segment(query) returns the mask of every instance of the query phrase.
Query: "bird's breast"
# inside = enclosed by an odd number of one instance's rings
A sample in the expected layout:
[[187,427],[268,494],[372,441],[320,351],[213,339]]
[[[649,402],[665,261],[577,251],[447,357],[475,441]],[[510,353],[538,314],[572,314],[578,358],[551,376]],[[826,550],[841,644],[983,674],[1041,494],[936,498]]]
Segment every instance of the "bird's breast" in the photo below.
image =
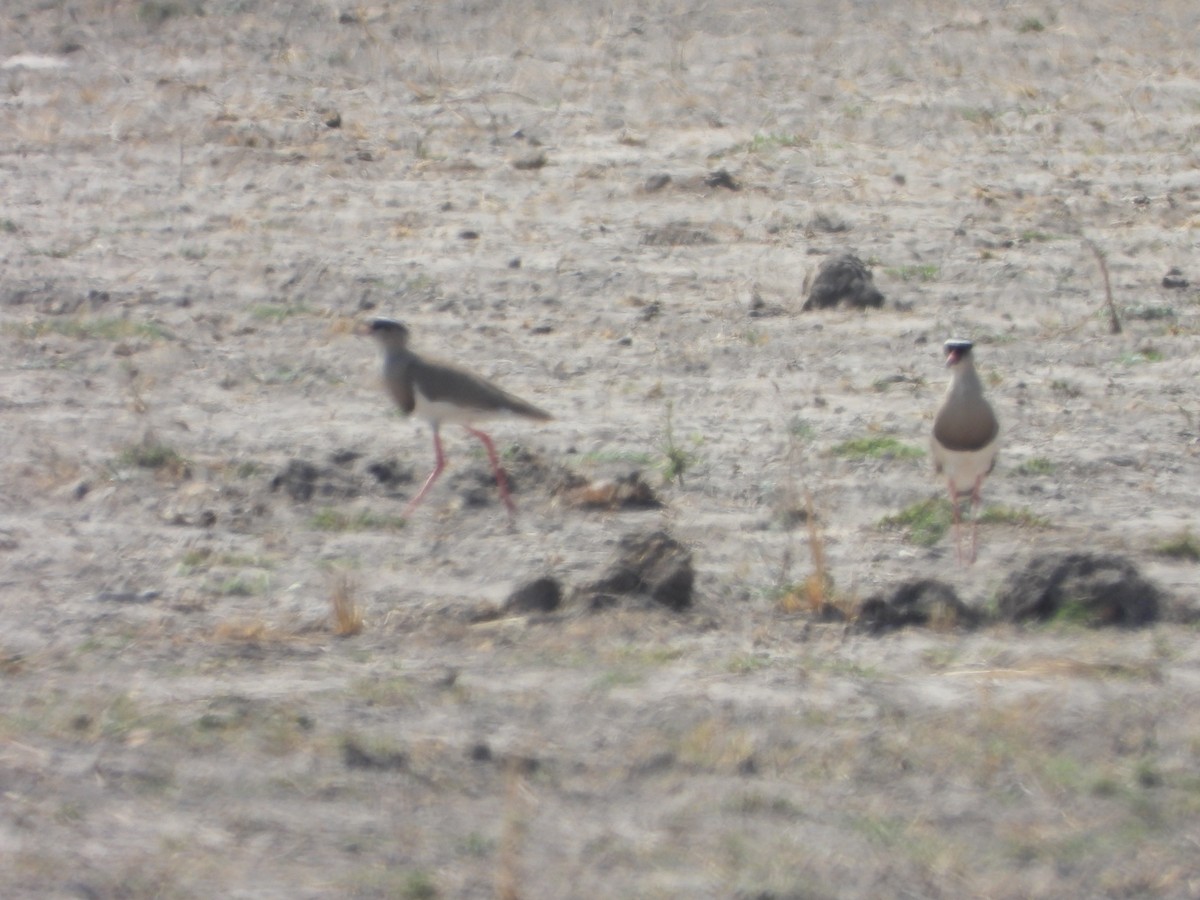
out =
[[423,395],[418,386],[414,391],[414,401],[413,414],[430,422],[458,424],[467,424],[503,415],[505,411],[497,409],[485,409],[453,402],[442,399],[434,400]]

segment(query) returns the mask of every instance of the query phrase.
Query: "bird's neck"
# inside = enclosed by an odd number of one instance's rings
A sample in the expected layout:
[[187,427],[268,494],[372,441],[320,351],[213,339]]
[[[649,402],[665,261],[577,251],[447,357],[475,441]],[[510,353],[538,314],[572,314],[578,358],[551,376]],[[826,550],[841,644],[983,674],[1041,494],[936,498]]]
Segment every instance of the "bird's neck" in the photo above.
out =
[[952,378],[947,392],[952,395],[963,394],[978,394],[982,392],[982,384],[974,367],[967,364]]
[[384,351],[384,369],[385,375],[398,377],[403,375],[414,360],[414,354],[406,347],[387,347]]

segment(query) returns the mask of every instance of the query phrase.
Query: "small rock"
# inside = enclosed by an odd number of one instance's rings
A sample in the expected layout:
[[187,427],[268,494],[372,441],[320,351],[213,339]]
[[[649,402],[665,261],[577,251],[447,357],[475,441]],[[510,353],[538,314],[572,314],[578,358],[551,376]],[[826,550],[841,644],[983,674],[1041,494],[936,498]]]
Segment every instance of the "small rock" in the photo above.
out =
[[543,168],[547,164],[548,160],[546,154],[540,150],[514,159],[511,164],[516,170],[535,170]]
[[340,467],[345,467],[352,464],[363,455],[361,452],[349,449],[342,449],[332,452],[329,458],[332,463]]
[[1169,289],[1184,289],[1190,286],[1188,279],[1184,277],[1182,271],[1177,267],[1171,267],[1162,280],[1162,287]]
[[781,306],[774,304],[768,304],[762,297],[758,290],[751,291],[751,293],[748,303],[748,315],[752,318],[766,318],[779,316],[785,314],[786,310]]
[[414,474],[412,468],[404,467],[392,460],[384,460],[370,463],[366,468],[366,472],[373,477],[381,484],[388,486],[411,483],[414,479]]
[[516,140],[523,140],[531,146],[542,146],[548,138],[546,134],[539,129],[527,127],[521,127],[512,132],[512,138]]
[[130,603],[150,603],[160,596],[161,592],[156,590],[136,591],[131,590],[115,591],[99,591],[92,599],[99,602]]
[[660,226],[654,226],[646,229],[641,238],[641,244],[647,246],[690,246],[712,244],[718,243],[716,239],[708,230],[694,226],[686,222],[673,222]]
[[848,232],[851,228],[850,224],[840,218],[836,218],[825,213],[818,213],[809,221],[809,228],[813,230],[831,234]]
[[1085,623],[1091,626],[1118,625],[1132,627],[1144,625],[1157,620],[1163,599],[1160,589],[1142,576],[1134,564],[1125,558],[1115,555],[1075,552],[1046,554],[1033,558],[1024,569],[1010,574],[998,596],[998,610],[1003,618],[1014,621],[1060,619]]
[[406,755],[401,751],[380,750],[364,747],[362,743],[353,737],[348,737],[343,740],[342,747],[343,762],[347,768],[378,770],[381,771],[406,769],[408,763]]
[[672,180],[671,176],[666,173],[658,173],[648,177],[644,183],[643,190],[647,193],[654,193],[664,188],[670,184]]
[[620,477],[595,481],[578,476],[569,476],[555,492],[563,498],[567,505],[585,509],[658,508],[663,505],[651,486],[642,478],[641,473],[636,471]]
[[503,604],[504,612],[511,614],[534,613],[546,613],[555,611],[562,603],[562,588],[558,581],[551,577],[541,577],[523,585],[512,592]]
[[844,254],[834,257],[830,257],[821,263],[802,309],[806,311],[832,307],[843,301],[848,305],[859,309],[883,307],[884,297],[874,285],[872,273],[859,258],[851,254]]
[[284,469],[273,477],[269,488],[274,492],[282,489],[296,501],[307,501],[315,495],[325,497],[350,498],[358,495],[360,491],[353,478],[348,474],[331,467],[319,467],[305,460],[293,459],[288,462]]
[[741,189],[740,185],[726,169],[720,169],[711,173],[705,177],[704,182],[706,186],[715,188],[719,187],[728,189],[733,191],[737,191]]
[[315,491],[315,484],[319,474],[318,468],[313,464],[300,460],[293,459],[288,462],[283,471],[274,476],[271,482],[271,490],[275,491],[283,488],[293,499],[303,501],[310,499]]

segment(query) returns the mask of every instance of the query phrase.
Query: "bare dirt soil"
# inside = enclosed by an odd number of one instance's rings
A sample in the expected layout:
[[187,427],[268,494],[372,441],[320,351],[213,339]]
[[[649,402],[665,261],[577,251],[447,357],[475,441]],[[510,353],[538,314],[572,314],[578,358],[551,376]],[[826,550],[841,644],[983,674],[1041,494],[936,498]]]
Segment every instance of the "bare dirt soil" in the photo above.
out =
[[[1200,648],[1196,635],[1200,411],[1200,8],[1194,2],[1002,3],[335,3],[316,0],[8,0],[0,29],[0,777],[0,862],[6,898],[507,898],[1200,897]],[[995,623],[973,630],[911,628],[878,637],[812,613],[805,583],[842,611],[907,579],[937,577],[985,612],[1008,575],[1045,550],[1120,553],[1171,598],[1165,620],[1138,630]],[[434,462],[428,426],[399,418],[379,387],[376,348],[354,330],[375,313],[405,320],[419,349],[467,364],[556,415],[550,424],[496,423],[521,513],[510,527],[476,441],[447,428],[450,471],[413,518],[399,514]],[[903,524],[943,496],[924,451],[945,378],[940,343],[969,336],[1004,429],[1000,464],[987,485],[978,564],[960,569],[950,534],[924,540]],[[621,538],[661,528],[694,552],[695,602],[681,613],[632,601],[590,611],[571,592],[602,574]],[[850,250],[871,265],[885,308],[801,313],[805,282],[829,254]],[[581,509],[555,490],[563,472],[598,480],[639,471],[661,508]],[[498,607],[516,587],[544,575],[568,589],[559,612],[517,616]],[[363,613],[361,633],[337,636],[333,599]],[[1106,261],[1121,332],[1113,334],[1095,245]]]

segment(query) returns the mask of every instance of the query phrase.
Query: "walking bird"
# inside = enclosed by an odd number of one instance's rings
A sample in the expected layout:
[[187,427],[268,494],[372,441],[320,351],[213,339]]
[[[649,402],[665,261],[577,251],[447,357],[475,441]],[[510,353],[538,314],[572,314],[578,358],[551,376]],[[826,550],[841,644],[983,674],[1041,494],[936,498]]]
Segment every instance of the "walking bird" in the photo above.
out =
[[408,503],[403,513],[406,517],[419,505],[445,468],[445,456],[440,435],[440,426],[444,423],[459,424],[483,443],[493,470],[499,492],[511,518],[515,513],[515,506],[509,491],[507,479],[490,436],[472,424],[482,420],[513,416],[543,421],[553,418],[549,413],[517,397],[477,374],[452,364],[424,358],[409,348],[409,329],[401,322],[388,318],[374,318],[368,325],[369,333],[379,341],[383,351],[383,377],[386,388],[404,413],[426,419],[432,426],[436,458],[435,467],[416,496]]

